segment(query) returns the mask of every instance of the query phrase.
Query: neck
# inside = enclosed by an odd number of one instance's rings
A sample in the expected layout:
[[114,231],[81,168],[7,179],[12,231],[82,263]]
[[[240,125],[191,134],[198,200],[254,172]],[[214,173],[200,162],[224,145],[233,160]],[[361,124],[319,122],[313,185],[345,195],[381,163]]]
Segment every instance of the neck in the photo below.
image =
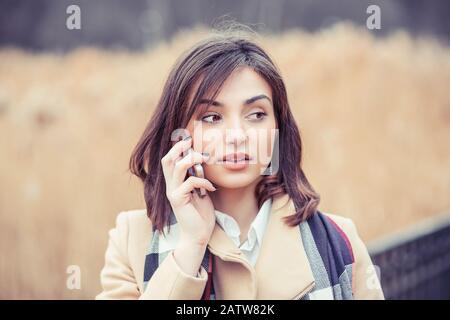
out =
[[255,188],[259,181],[259,178],[254,182],[247,186],[239,188],[229,188],[219,187],[218,190],[210,194],[215,209],[225,213],[234,218],[240,227],[241,233],[241,239],[246,236],[249,228],[259,210],[257,200],[255,196]]

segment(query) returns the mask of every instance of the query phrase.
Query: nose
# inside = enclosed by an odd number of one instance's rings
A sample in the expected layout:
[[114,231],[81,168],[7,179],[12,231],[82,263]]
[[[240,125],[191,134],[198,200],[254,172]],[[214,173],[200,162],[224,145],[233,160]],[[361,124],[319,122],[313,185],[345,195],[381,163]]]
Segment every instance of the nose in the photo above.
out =
[[236,144],[234,145],[238,146],[241,144],[246,142],[248,138],[246,133],[241,124],[239,120],[236,120],[232,126],[226,129],[225,140],[225,141],[227,145],[232,144]]

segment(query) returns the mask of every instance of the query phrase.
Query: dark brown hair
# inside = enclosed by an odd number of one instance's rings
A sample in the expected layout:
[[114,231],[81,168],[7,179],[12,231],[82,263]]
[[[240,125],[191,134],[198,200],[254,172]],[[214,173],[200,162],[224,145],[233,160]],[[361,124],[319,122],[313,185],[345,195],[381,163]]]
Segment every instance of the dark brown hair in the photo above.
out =
[[[279,133],[279,169],[274,175],[263,176],[255,190],[259,208],[268,198],[287,193],[293,200],[297,213],[285,218],[285,222],[291,226],[295,226],[315,213],[320,198],[308,181],[301,167],[302,147],[300,133],[290,109],[285,86],[278,69],[266,52],[246,35],[238,35],[227,32],[223,32],[198,43],[180,57],[172,69],[165,84],[161,97],[155,110],[131,156],[129,164],[130,171],[142,180],[144,187],[144,195],[148,215],[155,229],[162,231],[165,226],[169,225],[170,204],[166,196],[166,187],[161,162],[162,158],[172,146],[170,138],[174,129],[185,128],[197,108],[207,108],[207,104],[199,105],[198,101],[203,98],[214,100],[227,77],[238,67],[246,66],[251,68],[266,80],[272,90],[273,105]],[[193,92],[194,84],[198,81],[197,92]],[[193,98],[189,99],[191,93]]]

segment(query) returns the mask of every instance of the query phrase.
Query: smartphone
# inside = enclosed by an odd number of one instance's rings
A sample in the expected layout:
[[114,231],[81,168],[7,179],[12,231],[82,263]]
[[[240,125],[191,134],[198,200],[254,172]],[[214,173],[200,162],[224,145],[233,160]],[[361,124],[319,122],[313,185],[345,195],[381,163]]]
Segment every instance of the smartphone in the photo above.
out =
[[[201,178],[205,178],[204,172],[203,168],[201,164],[195,164],[195,165],[189,168],[188,171],[188,175],[191,176],[195,176]],[[206,196],[207,192],[206,192],[205,188],[195,188],[195,193],[196,191],[200,198]],[[178,138],[183,140],[189,136],[189,134],[183,131]],[[184,155],[186,155],[192,152],[194,150],[190,147],[185,153]]]

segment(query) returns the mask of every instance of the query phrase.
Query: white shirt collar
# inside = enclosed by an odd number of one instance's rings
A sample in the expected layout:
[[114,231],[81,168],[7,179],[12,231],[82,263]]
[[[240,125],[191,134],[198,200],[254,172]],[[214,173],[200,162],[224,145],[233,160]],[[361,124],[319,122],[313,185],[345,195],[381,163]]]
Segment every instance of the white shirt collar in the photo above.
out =
[[252,223],[250,227],[248,232],[247,241],[241,244],[239,237],[241,233],[239,226],[236,221],[233,217],[218,210],[215,210],[216,220],[217,222],[231,239],[233,240],[236,245],[242,249],[252,250],[253,246],[254,247],[256,240],[260,246],[262,241],[269,218],[269,215],[271,211],[272,199],[270,198],[264,202]]

